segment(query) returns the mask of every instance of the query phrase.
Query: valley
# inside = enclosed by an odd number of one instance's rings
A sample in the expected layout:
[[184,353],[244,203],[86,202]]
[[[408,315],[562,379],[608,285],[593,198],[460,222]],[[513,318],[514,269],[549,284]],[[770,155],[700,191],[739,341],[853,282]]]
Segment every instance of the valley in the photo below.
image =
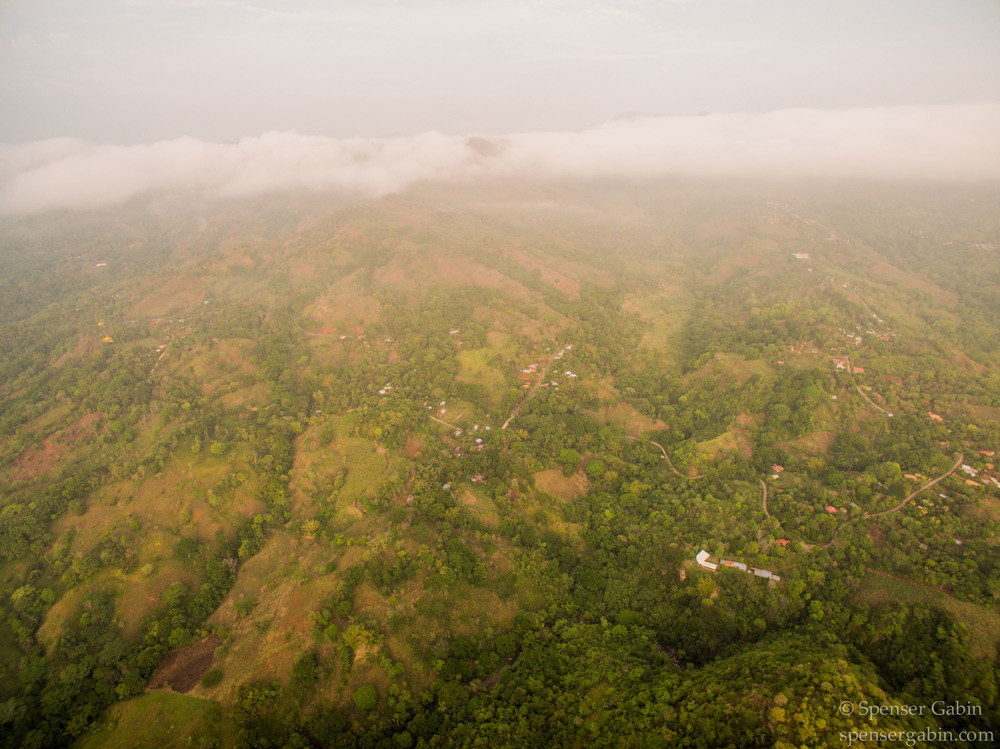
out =
[[[634,746],[820,746],[864,723],[837,710],[844,700],[889,704],[975,701],[982,715],[936,717],[939,729],[999,729],[1000,538],[1000,195],[995,186],[659,178],[647,180],[425,182],[373,201],[281,195],[152,209],[140,199],[116,209],[5,217],[0,230],[0,746]],[[701,551],[776,572],[777,581],[695,563]],[[878,725],[902,731],[928,725],[894,715]]]

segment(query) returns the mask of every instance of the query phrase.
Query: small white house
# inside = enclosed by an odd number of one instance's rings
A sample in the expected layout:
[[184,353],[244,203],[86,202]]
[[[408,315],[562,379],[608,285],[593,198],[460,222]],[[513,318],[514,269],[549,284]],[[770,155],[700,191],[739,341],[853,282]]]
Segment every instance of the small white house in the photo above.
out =
[[696,560],[699,565],[706,569],[713,571],[717,570],[717,565],[707,561],[710,555],[707,551],[701,550],[696,556]]

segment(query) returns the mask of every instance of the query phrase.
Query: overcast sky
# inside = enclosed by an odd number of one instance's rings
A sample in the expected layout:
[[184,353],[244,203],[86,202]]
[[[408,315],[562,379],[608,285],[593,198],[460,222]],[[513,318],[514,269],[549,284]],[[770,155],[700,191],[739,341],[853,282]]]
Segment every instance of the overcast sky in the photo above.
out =
[[[467,178],[480,174],[619,176],[721,174],[1000,180],[1000,0],[338,0],[0,0],[0,213],[108,205],[157,189],[193,189],[204,195],[252,195],[283,188],[357,189],[373,195],[401,189],[419,178]],[[466,145],[466,134],[494,136],[499,148],[488,158]]]
[[186,136],[212,140],[236,139],[275,130],[341,137],[375,137],[437,130],[448,134],[581,129],[626,113],[664,114],[763,112],[793,107],[836,108],[1000,101],[1000,2],[993,0],[335,0],[0,0],[0,141],[13,143],[67,135],[98,143],[137,143]]

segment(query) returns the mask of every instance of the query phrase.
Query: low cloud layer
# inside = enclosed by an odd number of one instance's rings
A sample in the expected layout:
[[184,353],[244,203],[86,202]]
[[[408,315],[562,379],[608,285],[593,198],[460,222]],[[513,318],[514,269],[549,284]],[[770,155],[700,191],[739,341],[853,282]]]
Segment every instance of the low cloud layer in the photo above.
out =
[[87,209],[110,206],[156,192],[183,192],[205,198],[252,196],[292,189],[354,192],[374,196],[400,191],[418,180],[462,180],[500,176],[552,178],[651,177],[671,175],[769,177],[778,176],[891,179],[1000,180],[1000,104],[843,110],[783,110],[770,113],[626,118],[580,132],[523,133],[469,138],[438,133],[382,139],[337,139],[288,133],[270,133],[232,143],[212,143],[186,138],[134,146],[98,146],[67,138],[0,147],[0,211],[8,215],[62,208]]

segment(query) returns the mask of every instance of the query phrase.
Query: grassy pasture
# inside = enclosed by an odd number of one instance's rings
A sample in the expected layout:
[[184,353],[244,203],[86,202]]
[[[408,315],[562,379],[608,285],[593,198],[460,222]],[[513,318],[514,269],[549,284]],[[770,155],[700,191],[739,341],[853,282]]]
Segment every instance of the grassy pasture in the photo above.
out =
[[774,373],[771,367],[764,359],[748,360],[735,353],[717,353],[708,367],[722,376],[728,376],[737,382],[742,383],[747,381],[754,375],[766,376]]
[[[218,529],[231,536],[237,523],[247,514],[257,510],[259,504],[252,497],[251,487],[244,485],[221,497],[210,494],[218,481],[230,472],[243,471],[251,473],[239,446],[233,446],[225,456],[215,456],[205,449],[198,456],[183,447],[176,451],[176,456],[159,475],[149,477],[137,483],[126,481],[104,487],[89,501],[86,512],[80,516],[65,516],[55,523],[53,530],[57,535],[70,529],[77,531],[71,551],[85,554],[94,547],[107,529],[124,527],[133,519],[138,522],[144,534],[161,530],[178,531],[188,525],[199,541],[211,541]],[[187,523],[181,515],[185,509],[192,514]]]
[[488,363],[493,353],[490,349],[466,349],[458,352],[459,370],[456,376],[456,382],[481,385],[489,394],[491,404],[497,407],[501,404],[506,393],[507,387],[503,374]]
[[536,489],[563,500],[571,500],[583,496],[589,488],[589,482],[586,476],[580,472],[568,477],[564,475],[561,470],[555,469],[538,471],[533,475]]
[[837,435],[836,431],[820,430],[809,434],[795,440],[774,443],[775,447],[797,456],[804,456],[823,455],[827,453]]
[[189,274],[175,275],[158,280],[156,289],[147,294],[131,308],[130,315],[136,317],[164,317],[171,313],[189,312],[198,306],[204,297],[204,287],[196,276]]
[[638,348],[658,351],[669,348],[672,337],[684,327],[691,305],[688,295],[681,288],[664,287],[661,295],[632,294],[625,297],[622,306],[624,312],[637,314],[643,322],[643,334]]
[[995,659],[1000,639],[1000,614],[984,606],[959,600],[941,591],[910,581],[869,572],[864,578],[853,600],[874,607],[895,603],[924,603],[939,607],[951,614],[956,620],[966,626],[970,635],[970,649],[973,655],[980,658]]
[[[114,597],[115,621],[122,629],[122,635],[131,639],[138,635],[145,617],[162,606],[162,592],[173,582],[183,582],[190,590],[196,590],[201,583],[201,578],[183,565],[178,559],[166,558],[153,563],[153,572],[147,577],[140,568],[124,574],[120,569],[103,569],[84,582],[64,593],[47,612],[37,633],[38,639],[47,650],[51,650],[63,632],[78,618],[85,600],[96,593],[109,593]],[[173,549],[166,549],[165,553],[170,554]]]
[[[241,683],[252,679],[275,678],[285,680],[299,654],[310,647],[312,640],[312,623],[308,617],[339,584],[339,573],[360,559],[363,549],[333,550],[328,546],[285,531],[276,531],[269,536],[262,550],[241,567],[236,581],[228,596],[206,622],[209,627],[222,624],[233,636],[219,655],[217,666],[224,674],[223,682],[209,690],[197,685],[191,693],[211,697],[228,695]],[[246,614],[239,614],[235,604],[253,597],[257,604]],[[337,557],[337,571],[325,573],[325,564]]]
[[617,401],[613,405],[606,405],[598,411],[583,410],[584,413],[590,416],[599,423],[620,428],[627,434],[632,436],[667,429],[668,425],[661,420],[648,417],[643,414],[627,403],[617,400],[617,395],[612,394],[607,391],[603,391],[601,396],[612,395]]
[[[46,438],[25,450],[13,463],[14,472],[10,480],[31,480],[49,473],[56,469],[61,462],[65,464],[67,455],[82,441],[93,435],[98,418],[98,414],[88,414],[78,419],[71,424],[53,432]],[[46,430],[65,420],[69,412],[69,406],[60,406],[47,412],[41,418],[46,426],[40,427]]]
[[493,500],[488,497],[485,492],[479,492],[470,489],[466,489],[458,495],[458,503],[471,515],[488,527],[496,527],[499,523],[499,513]]
[[194,746],[193,737],[210,731],[218,723],[217,710],[212,702],[166,691],[154,691],[117,705],[112,708],[92,731],[82,737],[77,744],[78,749],[141,749],[147,747],[160,747],[165,748]]
[[739,452],[744,458],[749,458],[752,454],[753,448],[746,436],[741,429],[732,429],[711,440],[699,443],[697,447],[698,458],[721,458],[726,453]]
[[[69,554],[82,557],[91,555],[108,539],[121,540],[131,551],[127,563],[101,566],[86,579],[64,593],[48,612],[39,630],[39,639],[50,648],[70,621],[76,617],[83,602],[88,596],[101,592],[111,593],[115,600],[115,617],[127,638],[137,636],[145,616],[160,607],[163,590],[177,580],[195,591],[202,580],[174,553],[178,543],[186,536],[210,544],[219,530],[231,538],[240,519],[264,508],[254,497],[250,486],[244,485],[221,497],[210,497],[212,486],[227,473],[245,466],[239,461],[237,448],[228,456],[216,456],[206,451],[197,456],[182,448],[161,474],[136,483],[125,481],[104,487],[92,496],[83,515],[67,515],[54,522],[52,530],[57,537],[73,533]],[[228,462],[227,457],[236,458],[235,464]]]

